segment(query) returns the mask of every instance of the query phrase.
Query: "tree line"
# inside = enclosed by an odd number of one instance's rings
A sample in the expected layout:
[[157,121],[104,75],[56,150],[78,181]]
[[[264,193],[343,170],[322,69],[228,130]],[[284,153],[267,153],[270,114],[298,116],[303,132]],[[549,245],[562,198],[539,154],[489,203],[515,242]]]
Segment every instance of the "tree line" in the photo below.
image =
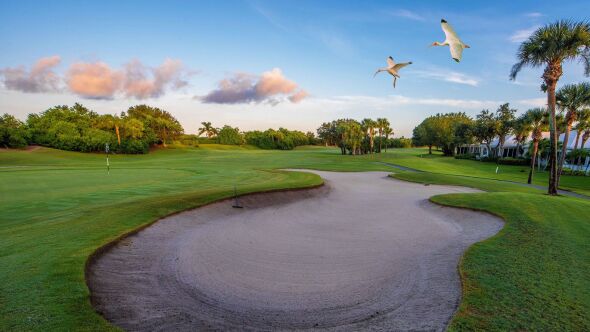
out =
[[291,150],[298,146],[318,144],[318,142],[315,136],[312,132],[305,133],[301,131],[293,130],[289,130],[284,128],[274,129],[268,129],[264,131],[257,130],[251,131],[242,131],[237,127],[233,127],[226,125],[220,128],[216,128],[209,122],[202,122],[198,132],[198,136],[205,135],[209,141],[219,144],[234,145],[241,145],[246,144],[255,146],[262,149]]
[[323,123],[317,130],[318,138],[327,145],[340,147],[342,155],[348,154],[353,155],[379,153],[392,145],[388,138],[393,135],[393,131],[388,120],[384,118],[378,118],[375,120],[367,118],[360,121],[352,119],[339,119],[329,122]]
[[[517,110],[510,107],[509,103],[504,103],[494,112],[484,109],[474,119],[463,113],[455,113],[437,114],[427,118],[414,128],[412,140],[415,146],[429,146],[429,153],[432,153],[432,147],[437,147],[441,149],[444,155],[450,156],[454,155],[458,146],[466,144],[478,144],[485,145],[490,153],[488,157],[482,160],[495,161],[502,157],[501,152],[508,137],[512,135],[520,158],[529,157],[531,166],[528,182],[532,182],[535,164],[539,155],[550,155],[545,147],[550,145],[550,141],[543,138],[543,132],[549,131],[550,114],[546,108],[538,108],[530,109],[517,117]],[[555,135],[564,134],[564,139],[560,147],[562,152],[557,164],[560,175],[563,171],[563,166],[567,158],[571,165],[580,165],[583,159],[590,154],[585,148],[585,144],[590,138],[590,95],[590,84],[580,83],[565,86],[559,90],[556,97],[558,108],[562,113],[556,115]],[[568,140],[572,129],[577,130],[573,151],[567,153]],[[528,155],[521,154],[530,136]],[[545,148],[540,150],[540,145]],[[495,140],[496,144],[491,146]]]
[[23,147],[30,144],[35,144],[64,150],[86,152],[105,151],[105,145],[109,144],[110,150],[114,152],[135,154],[140,153],[147,153],[150,147],[156,145],[165,145],[179,138],[183,133],[183,129],[179,122],[169,113],[158,108],[145,105],[134,106],[119,115],[100,115],[77,103],[72,106],[63,105],[56,106],[38,114],[29,114],[25,123],[7,114],[0,117],[0,134],[2,140],[0,144],[6,147]]

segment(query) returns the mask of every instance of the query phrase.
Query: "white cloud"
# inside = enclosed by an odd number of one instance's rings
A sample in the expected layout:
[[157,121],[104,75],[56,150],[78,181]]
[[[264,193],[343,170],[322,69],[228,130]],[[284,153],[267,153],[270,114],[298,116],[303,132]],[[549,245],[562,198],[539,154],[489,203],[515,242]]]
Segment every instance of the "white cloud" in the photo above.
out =
[[426,70],[412,70],[412,73],[419,77],[438,80],[454,83],[467,85],[476,87],[480,84],[480,79],[459,72],[453,71],[448,70],[435,67],[432,67]]
[[531,13],[526,13],[525,16],[533,18],[538,18],[544,16],[542,13],[538,12],[529,12]]
[[403,9],[400,9],[392,11],[389,13],[394,16],[401,17],[417,21],[424,21],[425,19],[424,17],[418,14],[408,10]]
[[314,99],[318,102],[334,105],[349,106],[362,105],[366,108],[382,109],[387,108],[391,108],[392,106],[411,105],[448,106],[446,107],[463,108],[468,108],[470,109],[496,107],[500,102],[488,100],[462,99],[442,98],[420,98],[408,97],[400,95],[394,95],[383,97],[378,97],[358,95],[351,95],[349,96],[338,96],[327,98],[320,98]]
[[523,106],[534,107],[545,107],[547,104],[547,98],[542,97],[540,98],[522,99],[517,101],[517,103]]
[[540,27],[539,25],[535,25],[531,27],[530,28],[518,30],[513,33],[508,39],[513,43],[517,43],[525,41],[528,37]]

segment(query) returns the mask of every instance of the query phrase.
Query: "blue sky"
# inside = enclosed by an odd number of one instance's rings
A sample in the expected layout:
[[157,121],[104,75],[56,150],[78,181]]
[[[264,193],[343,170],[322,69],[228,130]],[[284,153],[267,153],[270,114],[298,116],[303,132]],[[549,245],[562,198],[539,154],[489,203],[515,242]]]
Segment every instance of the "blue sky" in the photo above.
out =
[[[322,122],[341,117],[388,117],[397,135],[411,135],[412,128],[430,113],[464,111],[472,116],[484,108],[495,109],[501,102],[510,102],[521,111],[543,104],[543,95],[539,90],[541,69],[525,69],[514,83],[507,79],[519,42],[538,26],[563,18],[585,20],[590,9],[589,1],[566,1],[559,3],[544,1],[419,1],[153,1],[49,2],[27,1],[1,1],[0,6],[0,69],[5,73],[0,84],[0,112],[14,114],[23,120],[28,113],[42,111],[54,105],[80,102],[100,113],[118,113],[137,103],[147,103],[167,110],[178,117],[188,133],[195,133],[201,121],[211,121],[217,126],[228,124],[247,130],[282,126],[294,129],[315,130]],[[73,71],[74,64],[95,64],[100,62],[108,67],[113,80],[129,83],[99,95],[75,87],[71,77],[89,67]],[[7,83],[6,69],[22,69],[18,77],[26,79],[37,60],[51,56],[60,57],[50,68],[56,79],[51,87],[32,92]],[[440,18],[445,18],[471,48],[464,51],[462,63],[455,63],[450,57],[448,48],[428,48],[433,41],[444,41],[444,35],[440,27]],[[390,76],[383,74],[373,78],[374,69],[384,66],[389,54],[399,61],[412,61],[413,65],[403,69],[396,90],[392,88]],[[233,88],[246,86],[246,90],[230,103],[219,103],[219,98],[205,98],[223,89],[218,85],[225,79]],[[566,66],[561,84],[584,80],[580,64],[573,63]],[[139,64],[135,68],[146,75],[146,80],[134,85],[126,68],[132,60]],[[256,94],[265,79],[281,85],[263,95]],[[299,92],[308,94],[299,102],[290,102],[288,98]],[[166,73],[161,80],[155,78],[156,72]]]

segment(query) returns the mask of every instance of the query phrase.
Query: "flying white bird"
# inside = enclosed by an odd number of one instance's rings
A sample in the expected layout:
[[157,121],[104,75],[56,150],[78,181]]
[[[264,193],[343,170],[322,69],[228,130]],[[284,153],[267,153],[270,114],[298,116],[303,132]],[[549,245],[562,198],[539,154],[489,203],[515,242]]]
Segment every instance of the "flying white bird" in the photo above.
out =
[[396,80],[400,77],[398,73],[399,70],[404,67],[408,65],[412,64],[412,62],[402,63],[396,64],[391,56],[390,55],[387,59],[388,67],[380,68],[375,72],[374,77],[379,73],[384,71],[389,73],[389,74],[393,76],[393,87],[395,88],[396,84]]
[[448,45],[450,48],[451,56],[456,62],[460,62],[462,57],[462,53],[464,48],[470,48],[470,46],[463,43],[457,35],[453,28],[448,24],[446,20],[441,19],[441,27],[444,32],[446,37],[445,41],[441,43],[435,42],[430,46],[444,46]]

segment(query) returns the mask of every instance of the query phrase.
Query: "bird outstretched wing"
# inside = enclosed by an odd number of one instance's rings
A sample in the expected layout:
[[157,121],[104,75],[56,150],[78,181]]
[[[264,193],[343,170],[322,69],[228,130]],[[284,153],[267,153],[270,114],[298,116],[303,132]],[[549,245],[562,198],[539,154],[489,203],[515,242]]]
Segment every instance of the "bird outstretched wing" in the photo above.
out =
[[387,59],[388,66],[391,67],[395,66],[395,64],[394,60],[390,55]]
[[464,46],[460,43],[453,43],[449,45],[452,58],[457,62],[460,62],[462,57],[463,47]]
[[448,23],[446,20],[442,19],[441,22],[441,26],[443,31],[444,31],[446,38],[447,41],[459,40],[459,38],[457,34],[454,30]]
[[411,62],[407,62],[405,63],[399,63],[394,66],[394,70],[398,71],[400,69],[413,63]]

